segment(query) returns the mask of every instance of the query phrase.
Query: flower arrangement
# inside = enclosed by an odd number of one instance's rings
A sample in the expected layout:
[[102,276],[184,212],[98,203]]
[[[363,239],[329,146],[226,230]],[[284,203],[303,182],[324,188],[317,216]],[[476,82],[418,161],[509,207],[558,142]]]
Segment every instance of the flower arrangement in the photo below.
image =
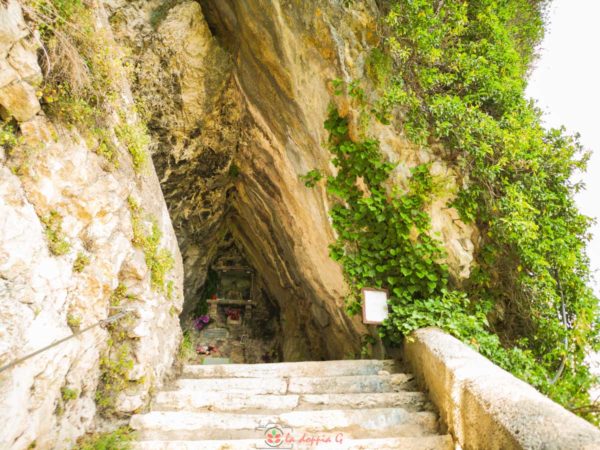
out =
[[241,314],[241,310],[238,308],[228,308],[224,311],[228,319],[231,320],[235,321],[240,320]]
[[202,315],[193,320],[193,324],[195,328],[199,331],[203,329],[210,321],[210,316],[208,315]]

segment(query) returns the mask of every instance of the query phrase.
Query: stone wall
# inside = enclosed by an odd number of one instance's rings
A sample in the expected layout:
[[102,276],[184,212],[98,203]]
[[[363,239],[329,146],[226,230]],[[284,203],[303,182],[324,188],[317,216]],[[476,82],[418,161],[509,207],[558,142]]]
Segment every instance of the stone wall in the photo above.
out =
[[[39,47],[39,35],[25,19],[19,1],[0,2],[0,115],[13,123],[18,144],[0,146],[0,366],[119,312],[108,307],[111,294],[121,284],[131,298],[122,305],[133,310],[127,330],[133,365],[125,390],[115,400],[116,415],[126,415],[143,407],[148,401],[151,388],[160,384],[172,364],[180,339],[178,316],[182,302],[182,264],[176,240],[154,168],[149,164],[139,175],[134,172],[130,157],[122,145],[119,150],[119,168],[109,168],[106,161],[92,151],[86,141],[75,128],[49,120],[42,110],[37,95],[44,79],[35,54]],[[98,359],[108,351],[108,331],[98,327],[0,374],[0,449],[29,449],[35,443],[35,449],[67,448],[91,425],[96,412],[95,396],[101,372]],[[132,244],[132,217],[128,202],[131,196],[144,208],[144,226],[154,217],[163,236],[160,245],[171,253],[175,263],[168,277],[174,282],[171,298],[153,289],[143,251]],[[131,112],[132,98],[123,73],[114,73],[115,80],[122,80],[120,107]],[[108,27],[103,8],[96,9],[99,26],[106,31]],[[132,111],[126,120],[136,120]]]
[[420,329],[406,340],[404,357],[438,409],[442,420],[464,450],[523,450],[530,449],[585,450],[597,449],[600,444],[600,431],[589,423],[573,414],[537,391],[531,386],[498,367],[478,353],[453,337],[435,328]]

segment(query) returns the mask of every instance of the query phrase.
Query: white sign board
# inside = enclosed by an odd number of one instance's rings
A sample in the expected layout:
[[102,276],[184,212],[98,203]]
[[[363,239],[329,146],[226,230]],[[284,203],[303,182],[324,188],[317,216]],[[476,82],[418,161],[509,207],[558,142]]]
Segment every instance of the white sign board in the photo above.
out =
[[363,323],[368,324],[381,324],[388,316],[388,303],[387,305],[388,294],[386,290],[367,288],[362,289],[363,302],[362,306],[363,314]]

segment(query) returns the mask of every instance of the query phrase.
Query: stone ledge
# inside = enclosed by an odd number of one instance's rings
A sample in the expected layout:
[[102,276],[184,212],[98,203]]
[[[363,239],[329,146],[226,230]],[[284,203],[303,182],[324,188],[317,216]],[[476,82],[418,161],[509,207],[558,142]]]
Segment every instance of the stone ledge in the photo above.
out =
[[419,380],[428,390],[431,399],[439,410],[441,418],[462,448],[466,450],[487,450],[534,449],[557,450],[591,450],[600,448],[600,431],[584,420],[571,413],[539,392],[531,386],[513,376],[455,338],[436,328],[425,328],[415,332],[404,346],[406,360]]

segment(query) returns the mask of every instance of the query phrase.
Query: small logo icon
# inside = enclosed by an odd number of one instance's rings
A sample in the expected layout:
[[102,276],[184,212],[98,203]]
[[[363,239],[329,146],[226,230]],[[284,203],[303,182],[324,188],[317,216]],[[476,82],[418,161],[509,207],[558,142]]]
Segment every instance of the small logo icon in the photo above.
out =
[[285,428],[278,424],[270,423],[266,425],[258,427],[257,430],[264,431],[264,439],[265,447],[256,447],[262,449],[270,449],[274,448],[281,449],[292,449],[294,444],[290,445],[290,439],[292,430],[289,428]]

